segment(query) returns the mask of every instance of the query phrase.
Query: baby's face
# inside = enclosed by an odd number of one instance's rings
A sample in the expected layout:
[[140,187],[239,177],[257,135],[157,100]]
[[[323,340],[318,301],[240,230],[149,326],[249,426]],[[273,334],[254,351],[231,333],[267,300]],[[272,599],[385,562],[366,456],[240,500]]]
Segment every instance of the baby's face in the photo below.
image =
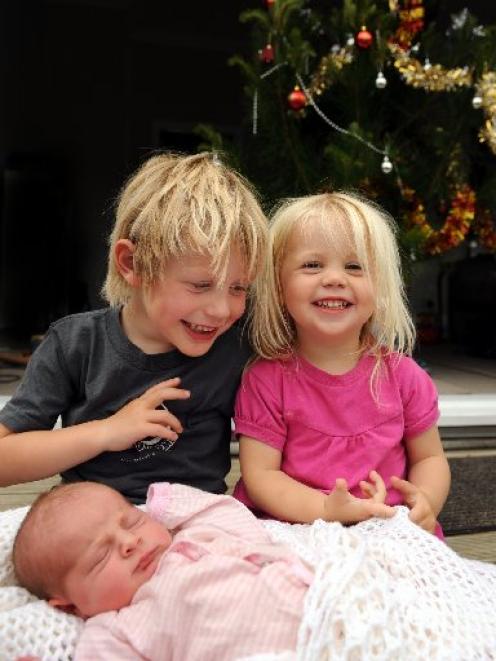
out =
[[89,617],[105,611],[117,610],[128,605],[136,592],[154,573],[162,555],[171,543],[171,534],[164,525],[152,519],[149,515],[130,504],[117,493],[110,490],[96,491],[84,497],[84,501],[77,505],[70,520],[66,520],[61,531],[60,553],[67,553],[75,558],[63,582],[63,598],[74,607],[74,612],[82,617]]

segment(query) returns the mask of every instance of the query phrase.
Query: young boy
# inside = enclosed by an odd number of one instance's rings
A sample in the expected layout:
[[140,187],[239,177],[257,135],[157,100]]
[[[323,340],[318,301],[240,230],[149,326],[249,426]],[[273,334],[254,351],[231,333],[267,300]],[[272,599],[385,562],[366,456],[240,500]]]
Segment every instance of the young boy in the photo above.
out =
[[[0,486],[40,479],[60,472],[64,481],[91,480],[111,485],[135,503],[143,502],[150,483],[165,480],[189,484],[217,494],[225,491],[224,479],[230,467],[229,447],[233,399],[248,352],[236,323],[244,312],[248,286],[257,272],[266,247],[267,222],[248,183],[207,153],[191,156],[161,155],[150,158],[122,189],[110,243],[108,273],[103,292],[112,307],[70,316],[52,324],[44,341],[32,356],[20,387],[0,414]],[[60,414],[63,429],[52,429]]]
[[272,542],[264,527],[248,509],[231,497],[208,494],[186,486],[163,483],[150,486],[146,512],[129,504],[119,493],[101,484],[85,482],[59,486],[38,498],[21,526],[15,541],[13,559],[19,583],[57,608],[88,619],[76,650],[75,661],[105,659],[175,659],[229,661],[260,652],[277,652],[296,648],[298,628],[303,614],[304,599],[314,573],[284,545]]

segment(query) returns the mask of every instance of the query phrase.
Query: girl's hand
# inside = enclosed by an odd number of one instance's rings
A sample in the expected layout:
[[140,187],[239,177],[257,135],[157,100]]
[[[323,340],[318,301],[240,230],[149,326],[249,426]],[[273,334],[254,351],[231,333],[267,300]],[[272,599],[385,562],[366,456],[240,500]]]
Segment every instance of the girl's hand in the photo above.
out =
[[[369,485],[365,488],[373,492],[373,496],[364,499],[353,496],[348,490],[346,480],[341,478],[336,480],[335,487],[331,493],[325,497],[324,504],[324,519],[328,521],[338,521],[344,523],[356,523],[370,518],[376,516],[383,518],[389,518],[393,516],[396,510],[384,503],[385,491],[384,483],[378,474],[374,471],[375,475],[372,477],[373,485],[363,481],[363,485]],[[380,492],[384,486],[384,495]],[[379,500],[373,500],[375,496]]]
[[394,488],[402,494],[405,503],[411,510],[409,516],[410,520],[415,523],[428,532],[434,533],[437,521],[431,505],[425,493],[412,483],[406,480],[398,478],[397,476],[391,476],[391,483]]
[[369,474],[370,483],[365,480],[360,481],[360,487],[365,497],[370,498],[375,502],[380,503],[384,503],[387,495],[387,492],[385,484],[382,478],[377,471],[373,470]]
[[109,451],[116,451],[128,449],[136,442],[149,437],[158,437],[175,441],[183,430],[180,422],[171,412],[164,408],[156,409],[166,400],[186,399],[190,397],[190,391],[177,388],[181,380],[177,377],[157,384],[150,388],[141,396],[131,401],[114,414],[102,422],[103,426],[102,449]]

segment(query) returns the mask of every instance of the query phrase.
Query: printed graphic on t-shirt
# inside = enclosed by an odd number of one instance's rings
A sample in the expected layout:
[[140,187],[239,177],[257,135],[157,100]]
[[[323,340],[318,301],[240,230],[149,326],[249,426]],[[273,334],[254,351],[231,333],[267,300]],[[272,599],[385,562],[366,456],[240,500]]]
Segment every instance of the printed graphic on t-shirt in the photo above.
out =
[[[177,442],[157,436],[158,437],[147,437],[135,443],[133,447],[129,450],[134,456],[121,457],[121,461],[128,463],[133,463],[142,461],[155,456],[159,453],[163,454],[171,450]],[[163,403],[156,407],[167,411],[168,409]],[[166,429],[170,429],[169,425]]]

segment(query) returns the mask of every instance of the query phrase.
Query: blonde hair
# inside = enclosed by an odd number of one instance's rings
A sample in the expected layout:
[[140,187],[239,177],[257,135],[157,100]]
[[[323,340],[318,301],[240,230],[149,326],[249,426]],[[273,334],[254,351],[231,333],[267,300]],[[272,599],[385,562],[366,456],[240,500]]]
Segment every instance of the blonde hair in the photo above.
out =
[[405,292],[401,272],[401,262],[395,234],[394,220],[381,208],[355,194],[347,192],[336,192],[285,200],[273,215],[270,229],[268,253],[264,268],[254,290],[255,304],[252,314],[252,335],[253,345],[258,355],[270,359],[289,357],[294,351],[297,339],[293,323],[285,309],[281,284],[281,269],[287,253],[288,243],[295,229],[304,231],[316,222],[324,231],[330,243],[339,245],[344,239],[350,243],[373,283],[375,294],[375,311],[362,330],[360,341],[360,351],[373,353],[379,362],[383,353],[411,353],[415,335],[414,326],[406,304]]
[[[61,546],[58,532],[64,517],[71,516],[73,505],[86,497],[88,490],[101,489],[110,490],[106,485],[92,482],[77,482],[73,483],[57,485],[50,490],[39,495],[32,505],[21,525],[14,540],[13,555],[14,571],[19,584],[41,599],[48,599],[56,595],[62,588],[62,581],[74,560]],[[69,514],[66,508],[70,508]]]
[[211,255],[213,270],[223,279],[233,244],[238,246],[246,263],[248,280],[252,280],[260,269],[265,252],[267,239],[267,220],[260,207],[254,190],[243,177],[223,164],[216,154],[204,153],[188,156],[168,153],[155,156],[146,161],[126,183],[118,199],[115,224],[109,240],[108,272],[101,294],[112,306],[120,306],[128,301],[131,291],[130,287],[120,274],[115,263],[114,246],[119,239],[128,239],[135,244],[134,267],[144,286],[152,285],[160,276],[160,271],[171,258],[178,258],[189,252]]

